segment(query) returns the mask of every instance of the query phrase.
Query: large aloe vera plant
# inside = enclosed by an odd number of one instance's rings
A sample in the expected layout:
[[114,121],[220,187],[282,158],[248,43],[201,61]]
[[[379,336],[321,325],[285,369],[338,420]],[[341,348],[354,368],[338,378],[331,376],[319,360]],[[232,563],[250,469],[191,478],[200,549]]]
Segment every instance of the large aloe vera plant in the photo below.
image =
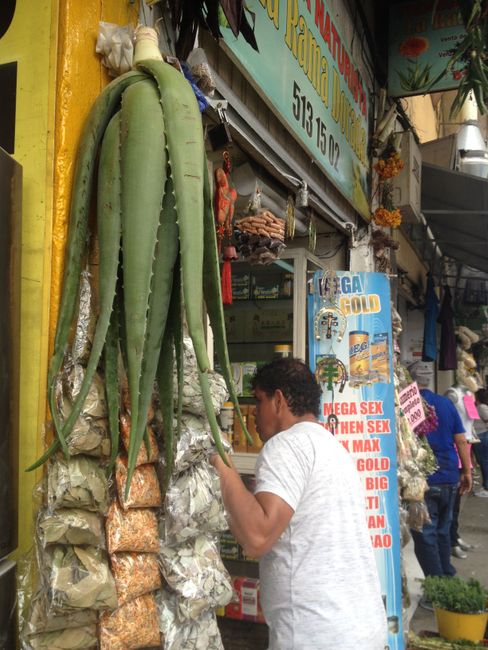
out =
[[[195,351],[206,412],[218,452],[225,458],[208,382],[209,359],[206,351],[201,304],[204,300],[215,337],[215,347],[231,397],[240,415],[228,357],[219,280],[219,265],[201,118],[193,91],[181,73],[163,61],[158,49],[154,29],[142,28],[136,53],[143,51],[134,71],[121,76],[106,87],[95,103],[86,123],[79,147],[72,195],[66,267],[53,353],[48,374],[48,395],[56,438],[44,455],[30,469],[37,467],[60,447],[68,455],[66,440],[82,408],[95,372],[104,351],[106,385],[112,443],[112,464],[118,447],[118,424],[117,349],[119,345],[125,351],[131,410],[131,431],[128,455],[128,491],[139,449],[143,441],[154,382],[158,382],[166,436],[167,472],[171,471],[173,428],[173,359],[175,350],[180,384],[182,380],[182,322],[185,317]],[[88,214],[97,175],[97,225],[100,248],[100,307],[90,356],[81,388],[66,421],[60,422],[55,403],[55,383],[63,364],[71,326],[75,316],[82,261],[87,241]]]

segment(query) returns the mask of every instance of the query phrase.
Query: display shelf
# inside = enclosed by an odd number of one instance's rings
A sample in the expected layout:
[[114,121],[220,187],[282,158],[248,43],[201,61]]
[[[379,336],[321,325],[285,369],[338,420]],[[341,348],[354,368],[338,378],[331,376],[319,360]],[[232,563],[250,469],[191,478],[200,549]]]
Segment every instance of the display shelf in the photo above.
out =
[[254,562],[249,560],[242,559],[238,559],[234,560],[224,558],[223,561],[224,565],[232,576],[243,576],[254,579],[259,579],[259,566],[258,562]]
[[238,305],[248,305],[251,303],[256,305],[263,304],[277,303],[281,304],[286,303],[293,303],[293,296],[281,296],[276,298],[252,298],[252,297],[244,299],[242,298],[234,298],[232,304],[224,306],[224,310]]
[[280,345],[292,345],[292,340],[288,339],[289,340],[261,340],[257,341],[245,340],[233,340],[228,342],[228,346],[237,345],[250,345],[254,346],[259,345],[273,345],[271,346]]
[[254,453],[243,453],[237,452],[232,455],[233,462],[237,470],[240,474],[246,474],[250,475],[254,474],[256,461],[258,454]]

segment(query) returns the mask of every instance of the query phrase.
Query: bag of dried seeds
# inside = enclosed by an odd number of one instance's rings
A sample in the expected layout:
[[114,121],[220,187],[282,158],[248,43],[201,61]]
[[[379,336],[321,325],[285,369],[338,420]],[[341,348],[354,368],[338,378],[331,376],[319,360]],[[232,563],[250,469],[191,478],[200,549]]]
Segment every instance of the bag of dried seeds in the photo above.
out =
[[125,493],[127,478],[127,457],[120,455],[117,458],[115,470],[115,476],[119,501],[121,505],[124,509],[133,508],[159,508],[162,504],[161,492],[157,473],[154,465],[150,464],[141,465],[135,468],[127,498],[125,498]]
[[[149,441],[150,453],[148,454],[145,440],[140,447],[136,460],[135,466],[137,466],[149,463],[157,463],[159,451],[155,435],[151,427],[147,425],[146,430]],[[129,448],[130,436],[130,429],[131,423],[130,418],[126,413],[120,416],[120,433],[126,452]]]
[[180,620],[191,619],[197,619],[203,612],[223,606],[230,602],[233,591],[230,577],[222,562],[215,539],[204,535],[200,535],[183,545],[173,548],[162,545],[160,550],[159,557],[162,574],[168,584],[176,593],[178,602],[177,615]]
[[39,565],[42,571],[43,586],[47,589],[48,597],[48,607],[58,611],[63,610],[92,609],[96,610],[111,609],[117,607],[117,597],[114,580],[109,568],[105,552],[95,547],[84,547],[56,545],[48,547],[40,552]]
[[115,499],[110,506],[107,517],[106,526],[107,547],[110,554],[117,552],[134,552],[159,553],[159,544],[157,518],[155,512],[150,509],[131,509],[124,511]]
[[108,482],[103,468],[93,459],[83,456],[77,456],[67,459],[61,455],[57,455],[49,465],[47,495],[48,505],[51,510],[62,508],[80,508],[105,513],[108,506]]
[[159,570],[157,555],[149,553],[117,553],[110,556],[112,572],[115,580],[119,606],[142,595],[156,590],[161,587],[161,578]]
[[158,607],[159,624],[163,639],[163,650],[224,650],[215,614],[212,610],[205,612],[195,620],[180,621],[177,616],[178,604],[178,597],[163,588],[156,596]]
[[160,646],[161,641],[156,601],[152,594],[148,594],[131,601],[111,613],[104,613],[100,619],[100,650],[131,650],[137,648]]
[[217,533],[228,529],[228,527],[221,495],[219,475],[207,461],[193,466],[173,480],[166,492],[164,504],[164,515],[160,520],[159,528],[161,537],[165,544],[172,546],[183,543],[189,539],[195,537],[204,532]]
[[59,544],[90,545],[105,548],[105,538],[102,519],[98,513],[88,511],[75,508],[69,509],[64,508],[52,511],[40,510],[37,522],[37,531],[40,544],[44,547],[48,544]]

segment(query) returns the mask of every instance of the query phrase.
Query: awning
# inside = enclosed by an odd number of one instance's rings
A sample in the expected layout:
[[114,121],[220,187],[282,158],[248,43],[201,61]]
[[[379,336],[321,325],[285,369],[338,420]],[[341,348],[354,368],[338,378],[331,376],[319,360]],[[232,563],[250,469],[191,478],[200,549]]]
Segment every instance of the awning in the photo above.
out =
[[488,180],[425,163],[422,163],[421,210],[434,236],[436,243],[444,255],[452,258],[461,265],[466,265],[488,273]]

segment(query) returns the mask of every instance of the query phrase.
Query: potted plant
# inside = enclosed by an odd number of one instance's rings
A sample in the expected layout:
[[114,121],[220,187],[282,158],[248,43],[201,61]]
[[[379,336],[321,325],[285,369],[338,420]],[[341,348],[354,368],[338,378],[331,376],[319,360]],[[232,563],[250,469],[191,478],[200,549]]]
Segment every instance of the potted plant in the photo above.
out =
[[430,576],[425,578],[423,585],[425,598],[432,602],[437,622],[439,634],[447,640],[467,640],[477,642],[483,639],[488,617],[488,612],[486,608],[487,600],[487,592],[476,579],[463,580],[459,577],[442,577]]

